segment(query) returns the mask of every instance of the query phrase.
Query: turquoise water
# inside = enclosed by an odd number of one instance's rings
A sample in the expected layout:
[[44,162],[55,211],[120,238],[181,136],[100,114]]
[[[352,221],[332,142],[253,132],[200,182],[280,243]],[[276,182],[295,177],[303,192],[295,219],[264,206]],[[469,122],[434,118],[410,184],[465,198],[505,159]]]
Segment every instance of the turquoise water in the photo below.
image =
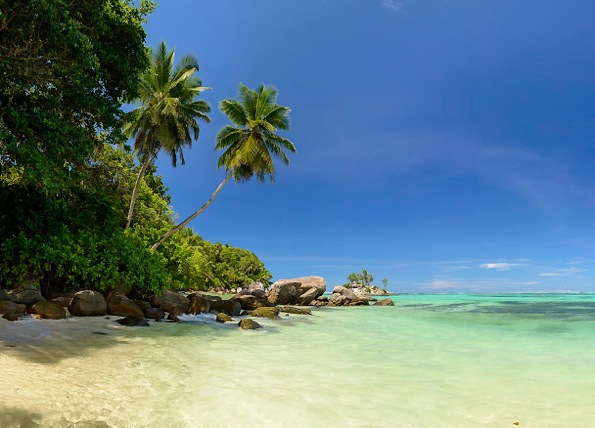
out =
[[595,294],[510,294],[506,295],[412,295],[394,296],[396,307],[321,308],[309,317],[293,315],[277,321],[262,321],[266,328],[258,331],[240,331],[236,326],[215,324],[210,317],[196,317],[179,324],[154,323],[149,329],[116,327],[111,319],[8,322],[0,319],[0,426],[101,427],[234,427],[244,425],[256,427],[560,427],[589,427],[595,418]]

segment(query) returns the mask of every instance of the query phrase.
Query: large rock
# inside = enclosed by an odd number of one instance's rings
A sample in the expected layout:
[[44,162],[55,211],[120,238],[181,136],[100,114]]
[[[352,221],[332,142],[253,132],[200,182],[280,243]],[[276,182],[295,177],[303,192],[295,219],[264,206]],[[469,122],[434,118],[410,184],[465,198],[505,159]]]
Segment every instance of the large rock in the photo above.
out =
[[6,289],[0,290],[0,300],[6,300],[11,301],[18,304],[22,304],[28,307],[32,306],[36,302],[45,300],[41,293],[39,289],[38,289],[33,286],[28,286],[24,288]]
[[154,308],[149,305],[149,308],[146,308],[143,312],[145,316],[145,318],[152,319],[156,321],[161,321],[165,316],[165,311],[159,308]]
[[249,318],[246,318],[241,320],[238,324],[239,327],[243,329],[254,329],[263,328],[260,324],[253,320]]
[[148,301],[138,299],[134,299],[133,301],[143,312],[144,313],[147,309],[152,308],[152,307]]
[[358,299],[358,297],[351,289],[341,286],[335,286],[333,290],[333,294],[339,293],[340,294],[346,297],[350,300],[354,300]]
[[299,296],[297,300],[297,304],[302,306],[309,305],[318,297],[318,290],[313,287],[308,290]]
[[1,317],[9,321],[15,321],[19,320],[20,315],[14,314],[5,314]]
[[83,290],[75,294],[69,306],[69,310],[72,315],[79,316],[102,316],[107,314],[107,302],[100,292],[89,290]]
[[66,296],[61,296],[53,298],[50,301],[59,305],[63,307],[64,308],[68,308],[72,300],[72,297]]
[[298,298],[301,293],[298,292],[299,282],[290,282],[283,280],[274,283],[269,292],[268,299],[269,302],[275,305],[295,304]]
[[123,295],[116,294],[112,294],[107,298],[108,314],[113,315],[127,317],[131,316],[133,317],[144,318],[144,312],[135,302]]
[[180,315],[186,311],[184,310],[183,310],[182,306],[178,305],[167,302],[162,305],[163,308],[167,307],[167,309],[163,309],[168,313],[167,319],[171,321],[178,322],[180,321],[179,316]]
[[249,290],[251,295],[257,297],[266,299],[266,292],[264,289],[260,289],[256,288],[258,289]]
[[292,314],[305,315],[311,315],[312,313],[311,309],[307,308],[300,308],[293,306],[287,306],[283,305],[285,306],[277,306],[277,308],[280,312]]
[[328,305],[329,306],[342,306],[347,305],[350,303],[350,299],[347,297],[339,293],[333,293],[333,294],[329,300]]
[[153,307],[157,307],[169,312],[164,306],[164,305],[168,304],[172,305],[173,304],[180,306],[184,309],[182,312],[186,312],[189,304],[189,299],[176,292],[167,290],[159,295],[155,295],[150,298],[150,302]]
[[0,300],[0,314],[2,314],[10,316],[14,315],[15,316],[25,315],[27,311],[26,310],[26,306],[23,304],[14,303],[14,302],[6,300]]
[[221,323],[230,322],[234,320],[228,315],[222,312],[220,313],[218,313],[216,317],[216,321]]
[[253,310],[262,307],[267,307],[272,305],[266,298],[262,297],[258,297],[254,295],[250,294],[236,295],[233,299],[239,302],[242,310]]
[[299,294],[300,295],[312,288],[316,288],[318,296],[322,295],[326,290],[326,283],[323,277],[317,276],[308,276],[306,277],[302,277],[290,279],[283,279],[279,280],[274,284],[293,283],[299,283],[296,287]]
[[188,296],[189,298],[197,296],[203,297],[207,299],[212,303],[214,301],[221,301],[223,300],[221,296],[215,295],[205,294],[195,293]]
[[150,325],[148,321],[144,318],[142,317],[129,316],[115,321],[122,325],[127,326],[148,326]]
[[201,296],[191,297],[186,313],[191,314],[195,314],[206,313],[210,312],[210,301],[206,298]]
[[271,319],[275,319],[279,318],[279,314],[280,310],[276,307],[261,307],[251,311],[251,316],[257,317],[261,317]]
[[383,298],[385,299],[381,299],[374,303],[373,306],[395,306],[395,305],[392,299],[388,298]]
[[44,319],[54,319],[52,320],[64,319],[66,316],[66,310],[60,305],[56,303],[49,301],[40,301],[33,304],[29,311],[30,314],[35,314],[40,316]]
[[237,300],[231,299],[226,300],[211,300],[210,303],[212,311],[221,312],[225,313],[230,316],[239,316],[241,312],[241,304]]

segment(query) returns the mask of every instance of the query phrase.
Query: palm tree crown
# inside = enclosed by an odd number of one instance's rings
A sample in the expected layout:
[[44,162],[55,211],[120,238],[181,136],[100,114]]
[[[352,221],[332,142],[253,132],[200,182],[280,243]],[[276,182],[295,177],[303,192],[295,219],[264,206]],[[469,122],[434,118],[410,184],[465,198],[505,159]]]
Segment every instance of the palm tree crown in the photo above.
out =
[[182,147],[191,146],[193,139],[198,139],[200,130],[198,119],[209,123],[210,107],[206,101],[196,99],[201,92],[210,89],[202,86],[201,80],[194,74],[199,69],[196,57],[184,54],[176,66],[174,64],[175,50],[168,51],[165,43],[161,42],[156,51],[150,51],[151,65],[142,76],[140,84],[138,101],[141,105],[130,113],[130,119],[125,128],[126,134],[134,139],[134,149],[141,159],[147,156],[155,157],[160,150],[164,150],[171,158],[173,167],[177,165],[178,157],[184,165]]
[[220,102],[219,108],[231,121],[234,125],[226,125],[217,133],[215,149],[225,150],[218,160],[218,168],[224,167],[228,173],[232,173],[235,181],[245,181],[254,176],[263,183],[268,175],[270,181],[274,182],[275,170],[273,157],[280,159],[285,165],[289,165],[289,160],[284,150],[295,153],[296,149],[291,141],[276,134],[277,130],[288,130],[290,125],[289,118],[290,109],[276,104],[278,92],[275,88],[261,85],[255,90],[249,89],[241,83],[240,87],[239,100],[224,100]]
[[261,85],[255,90],[249,89],[241,83],[239,100],[223,100],[220,104],[220,109],[232,121],[233,125],[227,125],[222,128],[217,135],[215,148],[224,150],[218,161],[218,168],[224,167],[226,171],[226,176],[207,201],[198,210],[165,234],[151,247],[151,251],[155,251],[165,240],[179,231],[208,208],[225,185],[232,177],[237,181],[246,181],[255,175],[259,181],[264,182],[267,175],[273,183],[275,172],[273,157],[279,158],[286,165],[290,164],[285,150],[295,153],[296,149],[291,141],[276,134],[278,129],[285,130],[289,129],[289,108],[277,105],[276,100],[278,92],[275,88]]
[[148,165],[154,161],[160,151],[165,151],[171,159],[173,167],[177,166],[178,158],[184,165],[183,146],[191,147],[193,139],[198,140],[200,131],[199,120],[209,123],[210,106],[207,102],[197,99],[201,92],[210,88],[203,87],[201,81],[195,74],[198,69],[198,63],[195,57],[185,54],[175,66],[174,64],[175,54],[174,50],[168,51],[166,44],[162,41],[156,51],[150,51],[150,67],[143,73],[139,86],[139,96],[136,101],[141,104],[129,113],[124,129],[125,135],[134,139],[134,150],[141,161],[141,165],[131,199],[126,228],[130,225],[140,182]]

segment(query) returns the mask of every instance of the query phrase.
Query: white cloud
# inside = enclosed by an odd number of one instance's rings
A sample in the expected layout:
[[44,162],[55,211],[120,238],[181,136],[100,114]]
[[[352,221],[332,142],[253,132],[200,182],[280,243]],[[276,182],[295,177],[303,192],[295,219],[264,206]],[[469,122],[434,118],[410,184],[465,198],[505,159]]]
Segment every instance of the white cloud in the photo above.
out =
[[534,281],[515,281],[507,279],[495,281],[480,279],[439,279],[435,279],[424,284],[423,287],[434,291],[457,290],[464,290],[474,292],[514,291],[525,290],[532,290],[533,286],[539,285],[541,283]]
[[432,266],[437,269],[440,269],[447,272],[450,271],[468,270],[470,267],[465,263],[468,263],[468,261],[453,261],[451,262],[438,262],[432,263]]
[[382,0],[382,6],[383,6],[394,11],[399,11],[403,9],[404,5],[402,2],[394,0]]
[[485,263],[480,265],[480,269],[481,267],[483,269],[505,271],[510,270],[514,267],[521,266],[523,265],[516,263]]
[[562,269],[557,269],[551,272],[547,272],[540,274],[540,276],[545,277],[566,277],[570,276],[575,273],[578,273],[585,272],[585,269],[575,268],[566,268]]

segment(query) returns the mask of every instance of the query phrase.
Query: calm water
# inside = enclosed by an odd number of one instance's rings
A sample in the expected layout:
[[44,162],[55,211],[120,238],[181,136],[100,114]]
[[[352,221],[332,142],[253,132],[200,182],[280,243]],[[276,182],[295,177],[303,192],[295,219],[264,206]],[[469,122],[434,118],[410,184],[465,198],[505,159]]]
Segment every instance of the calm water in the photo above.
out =
[[204,318],[177,324],[154,323],[150,328],[117,328],[110,319],[8,322],[0,319],[0,427],[235,427],[240,426],[263,427],[591,427],[595,418],[595,294],[510,295],[414,295],[393,297],[397,306],[316,309],[311,317],[292,315],[278,321],[263,321],[267,328],[257,331],[239,331],[235,325],[221,325]]

